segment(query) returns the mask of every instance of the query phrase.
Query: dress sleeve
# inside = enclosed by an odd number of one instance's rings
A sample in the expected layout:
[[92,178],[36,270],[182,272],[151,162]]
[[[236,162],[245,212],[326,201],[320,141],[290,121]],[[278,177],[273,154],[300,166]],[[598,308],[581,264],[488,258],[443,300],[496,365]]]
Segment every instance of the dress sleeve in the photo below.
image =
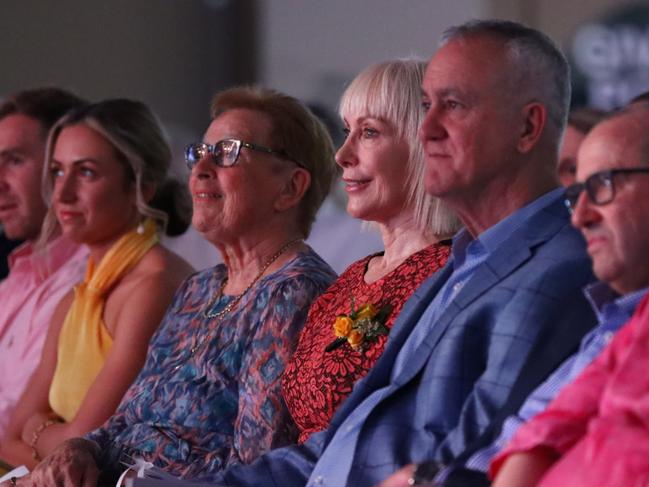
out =
[[589,421],[598,415],[601,397],[608,382],[633,339],[646,306],[642,306],[627,325],[618,333],[608,346],[584,371],[573,383],[564,388],[546,410],[521,427],[510,443],[493,461],[490,468],[490,477],[494,477],[510,455],[529,451],[540,446],[548,447],[562,456],[586,434]]
[[155,353],[157,338],[165,328],[174,326],[177,314],[181,309],[188,296],[190,279],[187,279],[178,289],[160,325],[151,340],[143,368],[125,394],[119,406],[113,415],[100,427],[86,434],[84,438],[97,443],[102,451],[98,462],[101,470],[106,471],[116,471],[123,470],[122,462],[124,455],[130,455],[130,451],[119,443],[118,439],[120,434],[132,426],[131,421],[127,415],[128,407],[138,403],[139,397],[149,397],[145,394],[141,394],[146,379],[152,376],[165,376],[165,370],[159,370],[159,365],[155,357]]
[[328,283],[317,283],[305,275],[291,277],[277,284],[271,292],[267,303],[259,312],[252,330],[252,336],[247,345],[242,361],[239,384],[238,414],[234,426],[234,445],[228,463],[249,463],[263,453],[274,448],[295,442],[297,435],[297,429],[284,402],[281,391],[281,376],[294,350],[301,330],[304,324],[311,303],[324,289]]

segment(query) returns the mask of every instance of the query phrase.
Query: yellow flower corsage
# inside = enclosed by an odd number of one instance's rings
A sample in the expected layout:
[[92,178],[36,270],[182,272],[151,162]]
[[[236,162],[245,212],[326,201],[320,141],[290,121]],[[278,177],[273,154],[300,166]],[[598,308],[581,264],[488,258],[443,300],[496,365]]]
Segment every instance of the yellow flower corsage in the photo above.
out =
[[333,327],[334,334],[336,338],[325,348],[325,351],[331,351],[347,343],[356,351],[361,351],[365,349],[366,345],[370,342],[376,341],[378,337],[389,333],[389,330],[385,324],[392,309],[392,305],[386,305],[377,310],[376,306],[370,303],[365,304],[358,309],[354,309],[354,299],[352,298],[351,314],[347,315],[338,315],[335,320]]

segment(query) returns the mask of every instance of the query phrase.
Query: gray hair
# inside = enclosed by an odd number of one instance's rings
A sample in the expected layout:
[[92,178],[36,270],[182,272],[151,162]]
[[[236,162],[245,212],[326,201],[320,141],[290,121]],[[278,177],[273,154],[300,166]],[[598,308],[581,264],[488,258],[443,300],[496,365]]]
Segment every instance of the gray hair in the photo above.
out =
[[482,36],[502,40],[507,50],[506,55],[513,68],[514,77],[512,81],[517,86],[524,87],[525,93],[544,105],[548,113],[549,125],[558,143],[566,126],[571,96],[570,67],[563,53],[546,34],[516,22],[503,20],[473,20],[450,28],[442,34],[440,47],[452,41]]
[[425,232],[434,235],[443,235],[455,233],[461,225],[454,213],[438,199],[427,194],[424,186],[425,160],[423,148],[418,138],[418,130],[424,115],[421,105],[421,87],[426,64],[422,61],[414,59],[401,59],[374,64],[365,69],[352,81],[343,94],[339,106],[339,112],[342,118],[351,114],[362,114],[389,122],[396,130],[398,136],[407,142],[409,149],[409,159],[406,167],[408,174],[408,205],[414,208],[416,221]]

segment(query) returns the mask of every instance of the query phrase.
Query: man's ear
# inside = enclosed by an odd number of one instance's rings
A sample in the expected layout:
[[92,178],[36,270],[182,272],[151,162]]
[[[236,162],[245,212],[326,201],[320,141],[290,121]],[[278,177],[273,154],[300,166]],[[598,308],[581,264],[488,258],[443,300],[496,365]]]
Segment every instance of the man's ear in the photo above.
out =
[[538,142],[542,135],[546,125],[547,119],[547,110],[545,106],[538,102],[532,102],[525,105],[522,110],[523,128],[518,141],[517,148],[521,153],[528,153]]
[[311,182],[311,176],[309,172],[302,168],[296,168],[291,172],[291,177],[287,179],[275,202],[274,207],[277,211],[284,211],[293,207],[297,206],[310,186]]

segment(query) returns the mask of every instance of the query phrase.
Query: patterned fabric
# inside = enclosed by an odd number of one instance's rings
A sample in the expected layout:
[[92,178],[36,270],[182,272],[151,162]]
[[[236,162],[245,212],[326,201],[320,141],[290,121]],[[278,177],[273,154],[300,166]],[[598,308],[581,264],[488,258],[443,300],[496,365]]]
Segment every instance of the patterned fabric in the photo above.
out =
[[41,251],[34,251],[32,244],[27,242],[14,250],[9,258],[10,270],[9,276],[0,283],[0,379],[0,437],[2,437],[11,418],[15,407],[40,359],[45,338],[54,310],[63,297],[70,291],[75,284],[83,279],[88,251],[86,247],[75,243],[62,236],[53,240]]
[[[251,465],[235,465],[213,478],[217,485],[280,487],[329,486],[334,487],[376,485],[404,464],[433,459],[446,463],[452,461],[479,437],[493,420],[516,411],[525,397],[576,348],[581,338],[594,322],[591,310],[580,289],[593,278],[583,239],[570,224],[568,212],[559,197],[531,216],[483,262],[449,304],[419,348],[411,356],[403,373],[391,378],[396,357],[431,301],[450,276],[449,264],[425,281],[405,304],[395,322],[383,353],[366,377],[358,381],[349,397],[342,403],[325,431],[313,434],[304,444],[270,451]],[[354,442],[350,453],[344,441],[351,438]],[[366,412],[364,421],[356,421],[363,408]],[[362,426],[354,435],[354,424]]]
[[231,297],[211,302],[228,274],[223,264],[190,276],[178,291],[160,327],[152,339],[144,368],[127,393],[116,413],[103,427],[89,434],[87,438],[97,441],[104,450],[103,469],[115,469],[122,454],[141,456],[175,475],[193,478],[215,473],[229,464],[240,462],[248,463],[267,450],[296,441],[297,432],[281,396],[281,373],[294,348],[313,299],[326,289],[336,277],[334,271],[314,252],[310,250],[300,254],[274,273],[262,278],[221,321],[203,316],[206,309],[216,312],[226,306]]
[[568,486],[574,487],[609,486],[649,486],[649,426],[646,419],[649,415],[649,376],[647,372],[647,360],[649,356],[649,298],[645,298],[634,316],[622,329],[598,358],[570,385],[564,389],[545,411],[520,428],[511,443],[492,463],[490,474],[494,476],[507,458],[514,453],[529,451],[542,445],[553,450],[561,457],[548,471],[539,483],[539,487]]
[[114,287],[144,256],[158,241],[156,222],[148,218],[144,224],[142,233],[133,230],[123,235],[106,253],[96,267],[91,257],[88,262],[85,280],[74,287],[74,299],[67,313],[59,334],[56,366],[49,391],[50,408],[59,416],[68,422],[74,419],[88,391],[103,367],[112,348],[113,340],[106,327],[103,316],[107,297]]
[[282,390],[290,412],[300,430],[299,443],[304,442],[312,433],[325,429],[338,406],[350,393],[356,381],[365,376],[383,351],[388,335],[382,335],[363,351],[355,351],[346,343],[334,350],[326,352],[325,348],[334,338],[332,327],[337,315],[350,313],[353,297],[356,309],[368,303],[374,304],[378,309],[388,304],[392,306],[392,310],[385,324],[390,329],[405,302],[419,285],[428,277],[444,265],[450,253],[450,245],[434,244],[410,256],[398,267],[382,278],[370,284],[365,283],[364,277],[371,255],[351,265],[328,290],[317,299],[311,308],[296,351],[288,365],[282,381]]

